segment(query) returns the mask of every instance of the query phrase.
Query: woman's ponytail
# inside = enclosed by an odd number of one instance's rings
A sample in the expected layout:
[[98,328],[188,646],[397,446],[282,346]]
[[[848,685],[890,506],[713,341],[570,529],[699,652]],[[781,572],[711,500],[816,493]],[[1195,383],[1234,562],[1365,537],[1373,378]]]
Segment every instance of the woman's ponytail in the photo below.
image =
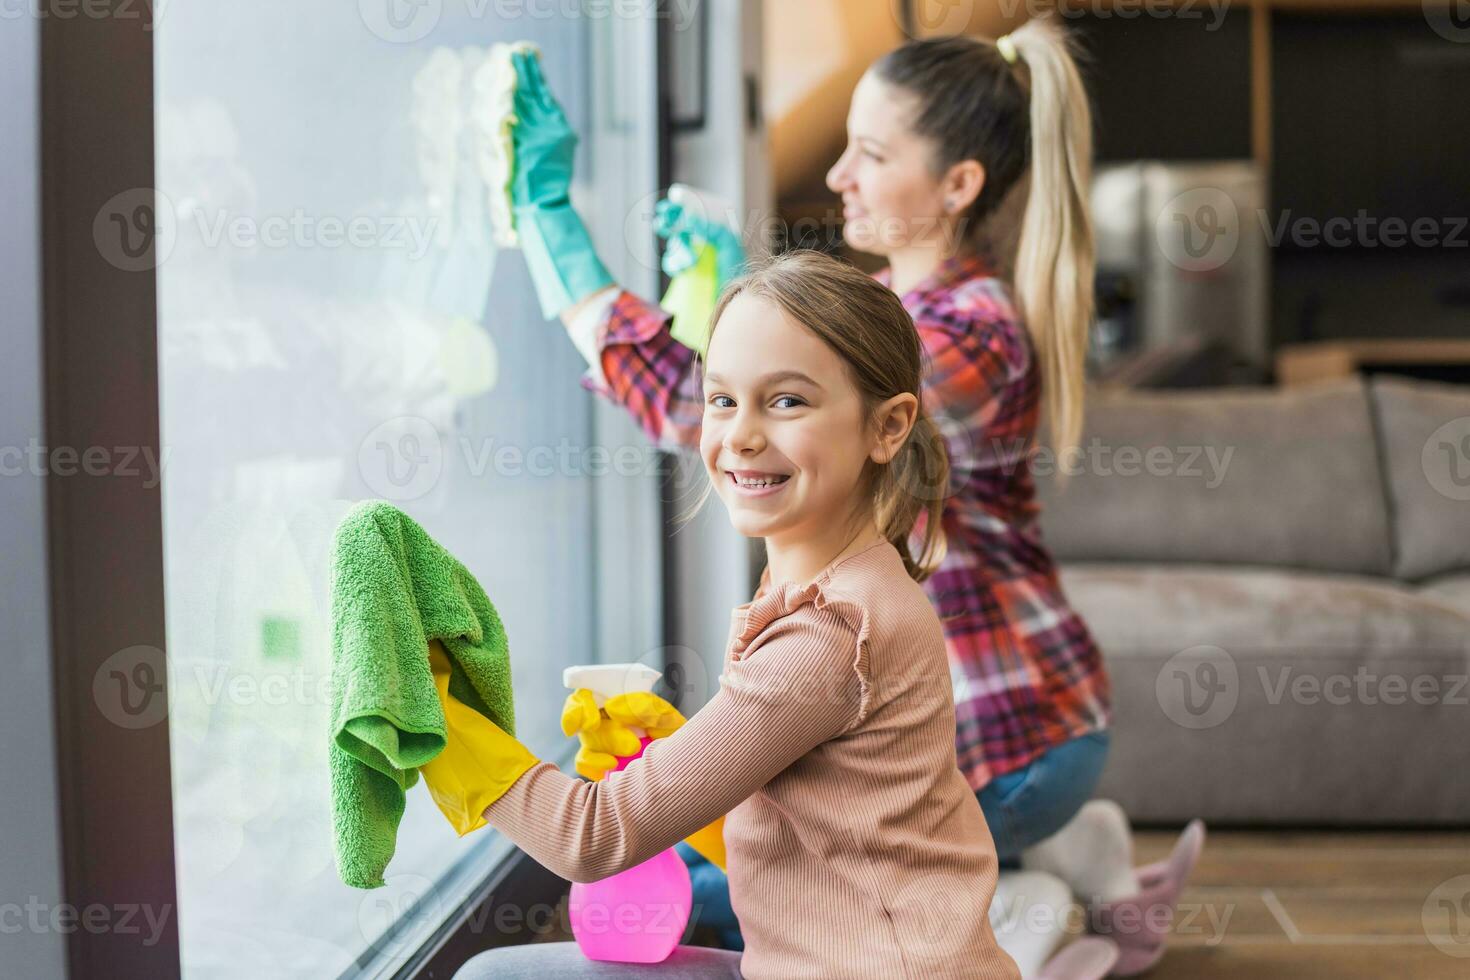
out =
[[1092,160],[1092,126],[1087,93],[1076,65],[1070,38],[1052,17],[1040,17],[1029,21],[1008,35],[1029,80],[1031,153],[1030,183],[1015,263],[1015,292],[1019,310],[1032,335],[1042,371],[1045,406],[1055,452],[1060,455],[1078,444],[1082,427],[1087,343],[1094,309],[1095,250],[1089,206]]
[[[964,217],[974,246],[991,254],[999,272],[1013,271],[1014,301],[1032,339],[1041,370],[1045,415],[1057,453],[1077,444],[1082,424],[1085,383],[1085,356],[1094,304],[1094,244],[1088,204],[1092,155],[1092,122],[1087,94],[1076,63],[1082,54],[1053,14],[1032,18],[998,43],[965,35],[914,40],[881,57],[872,69],[879,77],[918,96],[919,109],[910,127],[935,145],[933,170],[937,178],[961,161],[976,160],[986,169],[981,191]],[[1017,240],[1011,221],[1021,191],[1027,192]]]

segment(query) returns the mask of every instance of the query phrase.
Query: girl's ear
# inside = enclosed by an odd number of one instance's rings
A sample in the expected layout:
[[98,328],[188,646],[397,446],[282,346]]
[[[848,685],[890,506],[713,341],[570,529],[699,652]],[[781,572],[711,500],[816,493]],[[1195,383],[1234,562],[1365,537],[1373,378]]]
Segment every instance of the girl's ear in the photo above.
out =
[[910,393],[903,393],[892,397],[881,404],[876,411],[877,431],[877,443],[870,455],[873,460],[881,464],[890,462],[904,444],[918,416],[919,404],[917,397]]

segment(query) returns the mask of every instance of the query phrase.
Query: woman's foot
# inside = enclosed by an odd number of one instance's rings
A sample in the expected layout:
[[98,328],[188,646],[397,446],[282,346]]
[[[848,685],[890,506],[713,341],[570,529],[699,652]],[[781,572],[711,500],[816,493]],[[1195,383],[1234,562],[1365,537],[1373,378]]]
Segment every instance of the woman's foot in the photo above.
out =
[[1049,960],[1036,976],[1035,980],[1103,980],[1114,967],[1120,955],[1119,948],[1111,940],[1098,937],[1083,937],[1069,944]]
[[1112,900],[1092,902],[1089,911],[1089,924],[1093,932],[1110,939],[1117,944],[1120,953],[1111,975],[1121,977],[1134,976],[1152,967],[1163,955],[1167,936],[1171,930],[1179,897],[1201,853],[1205,838],[1205,825],[1197,819],[1186,825],[1168,859],[1138,869],[1139,890],[1134,894]]
[[1092,800],[1083,805],[1074,817],[1056,833],[1023,852],[1021,859],[1023,868],[1049,873],[1064,880],[1079,898],[1113,900],[1136,894],[1141,887],[1133,866],[1132,831],[1128,818],[1119,805],[1109,800]]

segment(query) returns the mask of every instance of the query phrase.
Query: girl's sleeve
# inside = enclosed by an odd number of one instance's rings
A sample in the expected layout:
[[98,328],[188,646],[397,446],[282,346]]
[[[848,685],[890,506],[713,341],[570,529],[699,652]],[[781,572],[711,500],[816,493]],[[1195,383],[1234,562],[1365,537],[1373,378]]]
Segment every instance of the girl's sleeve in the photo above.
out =
[[625,408],[654,443],[663,449],[698,448],[703,408],[702,378],[692,350],[673,338],[669,328],[673,315],[625,290],[609,293],[588,306],[567,328],[574,344],[590,364],[580,385]]
[[857,724],[866,715],[867,667],[853,614],[836,603],[820,610],[811,602],[770,623],[739,659],[728,659],[715,696],[670,736],[650,742],[642,756],[596,783],[565,775],[551,762],[531,767],[484,812],[487,820],[550,871],[575,882],[598,881],[649,859],[729,812],[802,756]]

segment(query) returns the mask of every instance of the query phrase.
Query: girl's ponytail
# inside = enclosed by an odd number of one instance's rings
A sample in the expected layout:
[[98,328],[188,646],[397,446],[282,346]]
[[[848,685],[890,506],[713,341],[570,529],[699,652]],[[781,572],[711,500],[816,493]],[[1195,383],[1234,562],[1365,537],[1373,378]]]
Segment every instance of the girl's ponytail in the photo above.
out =
[[1092,126],[1087,93],[1075,63],[1070,38],[1051,17],[1033,18],[1008,36],[1029,79],[1031,152],[1030,183],[1015,263],[1015,290],[1019,311],[1030,330],[1042,370],[1044,398],[1054,449],[1058,455],[1077,445],[1082,428],[1085,381],[1085,358],[1094,305],[1095,248],[1089,210],[1092,158]]
[[[937,569],[947,553],[947,543],[941,520],[949,484],[949,455],[942,435],[930,416],[921,407],[909,437],[898,454],[886,468],[885,477],[876,492],[875,516],[879,529],[898,551],[911,578],[921,583]],[[922,544],[916,557],[910,547],[910,534],[921,536]]]

